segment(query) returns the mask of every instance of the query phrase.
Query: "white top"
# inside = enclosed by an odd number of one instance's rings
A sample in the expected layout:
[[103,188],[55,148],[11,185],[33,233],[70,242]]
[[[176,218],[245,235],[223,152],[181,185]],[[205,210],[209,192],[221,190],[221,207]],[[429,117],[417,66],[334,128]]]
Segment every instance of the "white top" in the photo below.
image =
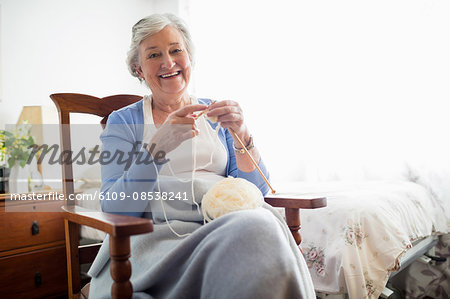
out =
[[[174,175],[179,178],[192,178],[194,167],[195,169],[195,178],[211,179],[217,181],[221,179],[226,175],[227,153],[225,146],[220,140],[216,132],[207,121],[205,117],[200,117],[196,122],[200,134],[191,139],[185,141],[174,150],[165,156],[170,160],[167,165],[161,169],[160,175],[166,175],[170,176]],[[143,143],[149,143],[156,130],[152,112],[152,96],[144,96],[143,108],[145,128],[144,129],[144,139]],[[191,97],[191,103],[198,103],[197,98]]]

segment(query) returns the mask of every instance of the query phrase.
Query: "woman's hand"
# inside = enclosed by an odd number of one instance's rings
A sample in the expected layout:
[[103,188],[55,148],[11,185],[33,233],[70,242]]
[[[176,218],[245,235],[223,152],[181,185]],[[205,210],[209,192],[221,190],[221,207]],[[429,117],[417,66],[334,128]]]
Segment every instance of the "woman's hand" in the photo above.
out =
[[244,123],[244,119],[243,112],[241,108],[238,103],[234,101],[227,100],[225,101],[215,102],[208,107],[207,117],[217,117],[217,121],[220,122],[222,127],[232,129],[245,144],[249,141],[250,135],[249,131]]
[[194,104],[190,105],[187,105],[169,114],[165,121],[153,136],[148,145],[147,150],[150,151],[152,144],[156,144],[151,152],[156,153],[162,151],[167,154],[179,146],[184,141],[192,138],[198,135],[198,129],[195,123],[194,112],[205,110],[208,106],[201,104]]

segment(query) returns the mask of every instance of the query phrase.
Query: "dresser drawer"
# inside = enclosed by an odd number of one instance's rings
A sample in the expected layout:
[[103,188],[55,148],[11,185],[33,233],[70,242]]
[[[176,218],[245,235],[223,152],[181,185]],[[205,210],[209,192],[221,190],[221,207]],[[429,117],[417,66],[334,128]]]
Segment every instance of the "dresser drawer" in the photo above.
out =
[[49,298],[67,294],[67,282],[65,250],[64,246],[34,251],[23,254],[0,258],[0,298]]
[[[0,252],[34,245],[62,240],[64,240],[64,224],[63,217],[61,212],[5,212],[4,210],[0,212]],[[36,211],[45,210],[46,203],[44,204],[38,204],[34,205]]]

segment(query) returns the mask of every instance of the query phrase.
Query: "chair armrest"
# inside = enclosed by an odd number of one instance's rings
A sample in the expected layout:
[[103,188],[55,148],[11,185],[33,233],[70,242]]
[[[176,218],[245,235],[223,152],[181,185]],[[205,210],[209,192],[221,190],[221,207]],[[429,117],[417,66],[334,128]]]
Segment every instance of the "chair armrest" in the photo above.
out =
[[276,195],[267,195],[264,199],[267,203],[274,207],[294,208],[299,209],[315,209],[317,208],[326,207],[327,201],[325,197],[312,197],[308,198],[307,196],[286,195],[280,194],[281,195],[274,194]]
[[299,231],[301,227],[300,214],[300,209],[314,209],[324,207],[328,204],[325,197],[309,197],[304,195],[286,194],[272,194],[265,197],[264,200],[269,204],[274,207],[281,207],[285,208],[285,214],[286,222],[288,226],[297,245],[300,245],[302,239],[301,235]]
[[123,237],[152,232],[153,230],[153,224],[151,220],[129,216],[119,215],[101,212],[76,206],[62,206],[64,217],[68,221],[98,229],[109,234],[114,237]]

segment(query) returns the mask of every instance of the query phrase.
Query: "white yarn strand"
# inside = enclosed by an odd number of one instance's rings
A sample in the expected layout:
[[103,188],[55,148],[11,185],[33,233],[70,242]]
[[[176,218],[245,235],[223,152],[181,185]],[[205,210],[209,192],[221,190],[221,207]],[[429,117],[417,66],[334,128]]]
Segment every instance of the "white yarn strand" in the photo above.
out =
[[[212,151],[210,157],[210,159],[208,163],[201,167],[196,168],[196,170],[203,169],[205,169],[214,163],[213,162],[214,151]],[[215,134],[218,139],[218,134],[220,127],[220,123],[217,123],[216,129],[215,130]],[[212,143],[214,143],[214,136],[210,133],[212,132],[208,131],[208,135],[211,142]]]
[[[209,162],[205,165],[201,167],[197,167],[197,141],[195,137],[192,140],[192,149],[193,161],[191,179],[191,186],[192,200],[196,207],[199,214],[203,214],[203,223],[206,224],[206,220],[209,222],[213,220],[203,211],[202,213],[199,203],[196,201],[195,194],[195,188],[194,184],[195,178],[195,172],[200,169],[205,169],[213,164],[214,151],[212,151],[210,157]],[[162,198],[161,200],[161,204],[165,221],[171,231],[177,236],[181,238],[191,235],[191,233],[181,234],[178,233],[174,230],[169,221],[167,215]],[[214,143],[214,137],[219,138],[218,134],[220,129],[220,123],[217,123],[215,130],[215,137],[208,129],[207,132],[211,143]],[[166,165],[167,165],[170,172],[173,177],[174,177],[180,182],[184,183],[189,182],[189,179],[184,179],[177,177],[171,166],[171,164],[168,160]],[[159,179],[159,173],[158,172],[157,183],[158,192],[161,192],[160,184]],[[206,114],[204,120],[207,121]],[[209,123],[206,124],[209,126]]]
[[[191,235],[191,233],[181,234],[177,233],[172,227],[169,221],[168,220],[166,212],[164,205],[164,200],[162,199],[160,200],[162,208],[165,221],[169,228],[177,237],[182,238]],[[159,174],[157,170],[155,163],[154,165],[155,169],[158,174],[157,179],[157,184],[158,192],[161,193],[161,190],[159,180]]]
[[191,178],[191,190],[193,202],[196,205],[198,213],[201,214],[200,207],[198,203],[196,202],[195,197],[194,183],[196,168],[196,147],[197,143],[195,138],[194,136],[192,143],[193,141],[193,147],[192,151],[193,155],[193,168]]

